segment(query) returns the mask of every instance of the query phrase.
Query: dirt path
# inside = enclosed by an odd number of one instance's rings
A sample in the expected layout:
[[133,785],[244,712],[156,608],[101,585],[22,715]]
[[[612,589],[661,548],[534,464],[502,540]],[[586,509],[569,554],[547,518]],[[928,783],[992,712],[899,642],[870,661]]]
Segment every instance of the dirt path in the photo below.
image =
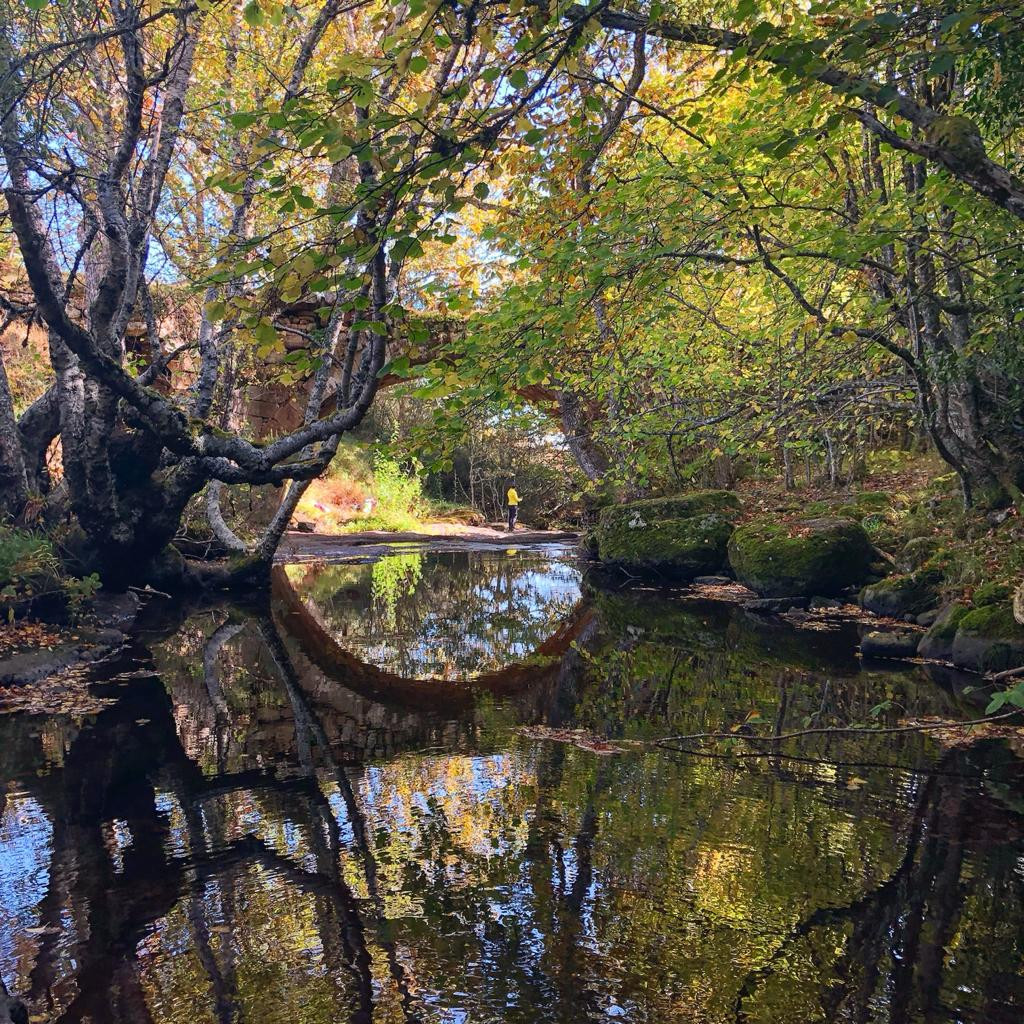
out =
[[422,531],[412,532],[365,531],[337,535],[315,534],[293,531],[287,533],[278,551],[276,561],[281,562],[295,562],[349,558],[373,560],[393,551],[395,545],[428,546],[431,551],[482,550],[496,547],[505,548],[530,547],[552,543],[571,544],[579,538],[575,532],[520,529],[511,534],[502,529],[446,523],[424,524]]

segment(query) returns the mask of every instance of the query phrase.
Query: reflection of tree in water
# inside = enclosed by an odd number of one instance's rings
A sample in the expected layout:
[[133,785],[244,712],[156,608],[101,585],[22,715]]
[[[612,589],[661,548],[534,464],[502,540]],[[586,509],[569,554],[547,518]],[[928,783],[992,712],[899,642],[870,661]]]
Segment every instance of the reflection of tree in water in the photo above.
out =
[[[753,718],[755,732],[764,735],[811,727],[897,724],[901,718],[928,716],[962,719],[968,711],[922,667],[867,668],[853,655],[858,639],[847,630],[828,633],[802,631],[781,623],[771,625],[732,606],[674,602],[653,595],[595,594],[595,628],[587,644],[581,644],[583,686],[574,713],[576,723],[608,737],[634,737],[728,731]],[[846,757],[893,762],[895,749],[889,735],[845,737],[841,746]],[[898,744],[901,757],[926,756],[924,737],[907,737]]]
[[[35,831],[35,894],[15,948],[0,942],[0,974],[43,1018],[54,1021],[291,1023],[492,1021],[504,1024],[615,1019],[650,1022],[963,1021],[1016,1021],[1024,1001],[1018,958],[1024,926],[1024,823],[1000,801],[1020,791],[1021,768],[1000,745],[934,757],[903,743],[891,753],[910,767],[898,770],[763,757],[750,763],[659,754],[598,758],[569,746],[502,739],[499,747],[459,753],[429,743],[433,723],[394,715],[411,744],[433,750],[355,766],[347,730],[368,729],[391,713],[366,701],[320,706],[271,618],[202,615],[161,646],[161,674],[118,687],[119,703],[81,726],[64,719],[41,734],[27,718],[0,720],[0,812],[7,823],[33,803],[50,825]],[[573,700],[588,714],[626,715],[665,701],[641,681],[672,671],[695,703],[713,687],[705,670],[726,665],[715,651],[740,642],[735,625],[704,622],[706,662],[681,673],[686,648],[631,666],[628,652],[644,653],[656,624],[649,609],[642,616],[649,632],[587,633],[580,644],[620,652],[616,702],[602,705],[587,678],[565,679],[537,711],[545,721],[574,722]],[[777,660],[747,658],[757,684],[725,676],[719,712],[767,689],[774,671],[790,708],[803,709],[807,692],[858,685],[852,676],[788,663],[772,639]],[[568,653],[566,672],[594,672],[577,651]],[[677,616],[675,630],[682,636],[694,623]],[[852,762],[866,753],[843,747]],[[855,770],[866,784],[849,787]]]
[[399,600],[413,596],[422,578],[422,556],[416,552],[381,559],[371,565],[371,602],[379,612],[384,628],[394,630],[397,626],[397,611]]
[[579,599],[581,573],[569,563],[528,552],[512,557],[485,551],[391,555],[370,565],[304,565],[288,567],[289,580],[340,645],[373,664],[407,678],[466,679],[529,657],[557,628]]

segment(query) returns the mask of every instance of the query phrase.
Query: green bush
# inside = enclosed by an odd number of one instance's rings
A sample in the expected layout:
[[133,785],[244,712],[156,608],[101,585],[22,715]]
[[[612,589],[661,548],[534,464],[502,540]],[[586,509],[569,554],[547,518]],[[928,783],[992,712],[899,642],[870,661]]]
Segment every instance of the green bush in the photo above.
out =
[[375,530],[398,531],[414,531],[420,528],[423,517],[428,513],[427,503],[422,494],[422,481],[416,473],[405,473],[398,462],[380,451],[374,454],[374,468],[372,488],[375,499],[374,511],[368,516],[351,520],[343,527],[350,531]]

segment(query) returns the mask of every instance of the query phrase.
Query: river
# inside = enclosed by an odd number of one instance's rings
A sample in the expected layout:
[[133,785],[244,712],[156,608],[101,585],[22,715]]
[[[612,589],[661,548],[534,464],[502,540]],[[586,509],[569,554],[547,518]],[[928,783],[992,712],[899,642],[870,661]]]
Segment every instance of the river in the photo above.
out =
[[431,552],[409,547],[375,561],[278,567],[270,605],[150,606],[130,647],[91,671],[99,707],[55,715],[0,715],[0,975],[38,1022],[539,1024],[596,1021],[803,1024],[810,1022],[1020,1022],[1024,1013],[1024,763],[1003,739],[960,745],[944,733],[813,734],[768,747],[737,740],[649,742],[699,732],[794,732],[854,722],[894,728],[905,718],[978,714],[961,680],[933,667],[860,662],[855,623],[767,620],[734,606],[643,587],[592,587],[569,549]]

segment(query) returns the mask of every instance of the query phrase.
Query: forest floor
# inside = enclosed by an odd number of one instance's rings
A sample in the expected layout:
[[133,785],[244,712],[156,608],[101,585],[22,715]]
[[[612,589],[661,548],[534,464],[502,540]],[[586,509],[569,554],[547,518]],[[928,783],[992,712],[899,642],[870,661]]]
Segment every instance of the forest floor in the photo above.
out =
[[1024,517],[1016,507],[993,511],[965,510],[956,476],[935,456],[897,452],[879,452],[865,477],[833,487],[827,481],[798,479],[794,488],[787,490],[781,478],[741,480],[735,488],[743,504],[740,523],[762,515],[785,521],[835,515],[858,519],[878,548],[896,560],[909,540],[924,537],[933,538],[944,552],[945,578],[943,589],[947,599],[968,598],[979,585],[994,583],[1016,586],[1024,576]]

